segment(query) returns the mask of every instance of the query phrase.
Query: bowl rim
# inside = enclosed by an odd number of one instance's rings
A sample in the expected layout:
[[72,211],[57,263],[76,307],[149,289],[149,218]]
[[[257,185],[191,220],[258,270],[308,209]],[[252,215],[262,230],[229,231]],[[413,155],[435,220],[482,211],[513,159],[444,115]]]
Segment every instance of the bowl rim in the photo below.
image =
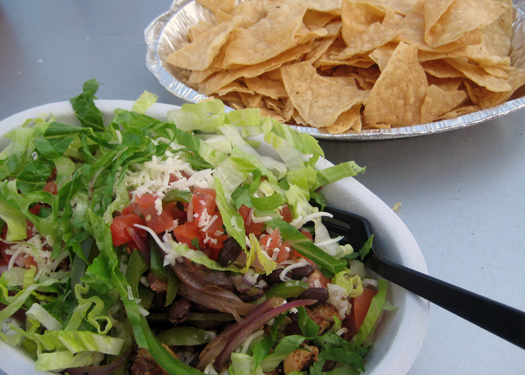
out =
[[[397,312],[387,312],[388,325],[384,330],[379,329],[381,335],[385,333],[369,355],[366,374],[381,374],[406,375],[418,355],[428,330],[430,315],[429,302],[391,283],[389,295],[396,297]],[[396,259],[404,265],[424,273],[428,273],[424,257],[413,236],[397,214],[378,197],[354,178],[346,178],[324,188],[328,203],[366,217],[371,221],[373,230],[379,234],[376,247],[386,255]],[[52,114],[59,121],[80,125],[69,101],[45,104],[22,111],[0,121],[0,151],[4,149],[8,142],[4,135],[15,128],[21,126],[28,119],[44,114]],[[8,345],[0,339],[0,359],[8,357],[14,360],[6,361],[0,360],[0,368],[8,374],[34,373],[34,361],[25,353]],[[124,100],[95,100],[96,104],[103,114],[106,125],[113,116],[113,111],[118,108],[129,110],[133,107],[134,101]],[[148,115],[165,121],[167,112],[181,107],[175,105],[156,103],[145,112]],[[329,167],[333,164],[322,158],[318,163],[317,168]],[[37,374],[53,374],[49,372],[40,372]]]

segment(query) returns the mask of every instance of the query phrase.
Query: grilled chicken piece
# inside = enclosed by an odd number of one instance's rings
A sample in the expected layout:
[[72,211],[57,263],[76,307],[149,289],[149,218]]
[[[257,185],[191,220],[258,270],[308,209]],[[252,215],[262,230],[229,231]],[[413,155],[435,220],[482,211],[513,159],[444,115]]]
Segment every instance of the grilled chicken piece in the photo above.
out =
[[147,350],[141,347],[138,351],[133,365],[131,369],[132,375],[169,375],[169,373],[167,372],[158,364]]
[[334,317],[335,315],[338,319],[342,319],[341,318],[338,311],[336,307],[331,304],[327,302],[324,302],[308,310],[309,315],[312,320],[320,326],[320,330],[319,334],[320,334],[329,328],[335,322]]
[[287,356],[283,362],[283,367],[285,375],[287,375],[295,371],[300,372],[308,369],[314,362],[318,360],[319,349],[315,346],[304,345],[304,348],[300,348],[295,350]]

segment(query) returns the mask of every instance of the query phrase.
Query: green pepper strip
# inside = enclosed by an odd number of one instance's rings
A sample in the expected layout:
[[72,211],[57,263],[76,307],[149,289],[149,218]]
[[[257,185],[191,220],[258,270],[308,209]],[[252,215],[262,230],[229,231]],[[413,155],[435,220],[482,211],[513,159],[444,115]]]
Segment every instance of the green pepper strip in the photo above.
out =
[[151,270],[156,278],[162,281],[168,281],[168,276],[167,267],[164,267],[164,258],[157,246],[155,241],[151,240],[149,245],[151,264]]
[[347,263],[345,259],[339,260],[330,255],[318,247],[298,230],[290,224],[279,218],[275,218],[265,223],[273,229],[278,228],[280,229],[282,238],[286,241],[289,241],[290,245],[297,251],[304,256],[313,261],[321,267],[334,274],[335,274],[341,271],[346,267]]
[[304,282],[297,280],[292,280],[290,281],[284,282],[274,285],[268,289],[265,293],[266,298],[268,299],[272,297],[280,297],[286,299],[293,297],[297,297],[301,294],[308,289],[308,284]]
[[167,268],[168,282],[168,288],[166,294],[166,299],[165,306],[169,306],[174,300],[178,292],[179,286],[179,279],[171,268]]
[[140,278],[148,269],[148,265],[142,254],[138,250],[134,250],[132,254],[129,261],[128,266],[126,270],[126,278],[130,284],[134,299],[135,298],[139,298],[139,284]]
[[170,346],[188,346],[201,345],[210,342],[214,337],[212,332],[197,328],[185,326],[179,327],[174,327],[158,334],[157,337],[163,344]]

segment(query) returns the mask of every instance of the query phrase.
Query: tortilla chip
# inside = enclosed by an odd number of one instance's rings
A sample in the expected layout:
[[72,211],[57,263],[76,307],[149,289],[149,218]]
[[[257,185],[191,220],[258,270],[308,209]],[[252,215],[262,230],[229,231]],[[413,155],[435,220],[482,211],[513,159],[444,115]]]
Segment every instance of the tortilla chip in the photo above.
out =
[[304,0],[305,4],[309,8],[307,9],[330,13],[336,15],[341,15],[341,0]]
[[281,98],[287,97],[287,93],[282,82],[283,81],[271,80],[254,77],[252,78],[246,78],[245,81],[247,87],[255,92],[276,100],[278,100]]
[[[499,1],[487,0],[434,0],[425,2],[425,41],[431,47],[437,47],[445,45],[455,41],[468,32],[483,26],[489,25],[498,19],[507,9],[507,5]],[[435,20],[435,14],[431,13],[435,11],[433,4],[448,5],[445,11]],[[427,23],[427,15],[434,23]]]
[[384,8],[367,1],[342,0],[341,16],[343,24],[342,29],[342,36],[347,45],[350,46],[353,42],[357,40],[359,35],[365,31],[368,27],[375,23],[381,23],[384,19],[386,10]]
[[284,108],[282,110],[283,121],[286,122],[290,121],[292,118],[294,112],[294,108],[293,103],[289,97],[286,101]]
[[331,45],[333,44],[337,37],[333,37],[331,38],[326,38],[313,42],[313,46],[312,50],[307,53],[304,58],[304,61],[307,61],[313,64],[320,58],[324,55]]
[[490,91],[496,92],[500,92],[509,91],[511,88],[505,79],[495,77],[489,74],[480,66],[469,63],[468,58],[458,58],[456,59],[446,59],[444,60],[451,66],[462,73],[468,78],[479,85],[485,87]]
[[227,13],[231,13],[235,7],[235,0],[196,0],[197,2],[198,3],[205,7],[209,9],[213,12],[220,11]]
[[490,108],[503,103],[510,99],[515,91],[520,87],[525,84],[525,69],[517,69],[509,72],[509,76],[506,82],[510,85],[510,90],[503,92],[489,92],[488,90],[484,90],[480,93],[479,98],[479,106],[483,109]]
[[270,98],[263,98],[264,107],[268,108],[274,111],[279,115],[282,117],[282,110],[284,107],[283,103],[277,100],[274,100]]
[[226,23],[222,23],[213,27],[202,34],[191,43],[174,52],[167,57],[167,63],[181,68],[193,70],[205,70],[211,65],[215,57],[219,52],[221,48],[226,42],[230,34],[234,28],[234,26]]
[[445,78],[443,79],[434,77],[429,75],[428,77],[427,75],[428,84],[429,86],[434,85],[438,87],[444,91],[456,91],[464,81],[464,78]]
[[244,1],[237,5],[231,14],[234,17],[232,21],[237,27],[244,28],[248,28],[257,23],[265,17],[266,17],[268,7],[272,5],[273,0],[259,0],[255,1]]
[[368,91],[362,91],[352,86],[342,86],[332,79],[328,77],[321,77],[313,66],[307,62],[281,67],[284,85],[291,100],[301,116],[309,125],[318,128],[331,126],[339,115],[343,112],[351,108],[353,105],[362,103],[368,95]]
[[227,13],[220,10],[217,10],[215,13],[216,19],[216,23],[219,24],[225,22],[230,22],[233,20],[233,16]]
[[188,37],[190,41],[191,42],[192,42],[197,39],[200,35],[204,34],[204,33],[209,30],[214,26],[209,23],[201,20],[197,24],[190,27],[189,30]]
[[375,3],[386,8],[390,8],[392,10],[396,13],[404,16],[408,14],[413,8],[417,2],[417,0],[369,0]]
[[303,24],[311,31],[321,28],[324,28],[335,16],[329,13],[321,12],[314,10],[308,9],[305,14],[303,18]]
[[420,121],[422,124],[431,122],[455,108],[467,99],[467,93],[462,90],[457,90],[453,92],[444,90],[435,85],[430,85],[427,89],[427,93],[422,106],[421,107],[421,116]]
[[384,26],[380,23],[374,23],[366,28],[360,35],[358,39],[353,41],[350,45],[337,56],[330,56],[335,59],[346,59],[352,56],[369,52],[381,47],[395,39],[402,31],[398,29],[394,29]]
[[330,126],[326,129],[329,134],[341,134],[347,132],[351,130],[358,133],[360,132],[362,127],[361,116],[361,104],[353,106],[347,111],[339,115],[334,124]]
[[306,6],[293,2],[280,2],[275,4],[272,8],[268,10],[267,16],[255,24],[246,29],[235,29],[235,38],[228,47],[225,53],[224,64],[224,68],[228,68],[236,65],[254,65],[269,60],[290,49],[297,45],[294,37],[296,33],[302,25],[302,19],[306,11]]
[[452,78],[465,77],[461,72],[449,65],[446,61],[442,60],[432,60],[434,61],[429,61],[421,63],[421,65],[425,71],[427,73],[435,77],[440,78]]
[[505,57],[509,55],[511,45],[513,12],[512,0],[497,0],[507,5],[508,7],[506,11],[495,21],[493,23],[483,27],[483,36],[486,47],[490,54]]
[[398,45],[395,43],[389,43],[385,45],[375,49],[374,51],[369,54],[369,56],[378,66],[381,71],[386,67],[387,63],[393,52]]
[[233,92],[251,94],[251,95],[255,94],[254,90],[252,90],[241,83],[237,81],[235,81],[225,86],[216,92],[216,94],[220,96],[224,96],[226,94]]
[[259,64],[249,66],[233,71],[223,71],[216,74],[207,81],[205,90],[204,91],[205,95],[210,95],[212,94],[227,84],[241,77],[250,78],[255,77],[279,67],[283,65],[284,63],[295,60],[309,51],[310,47],[307,45],[300,45],[296,47],[286,51],[276,57]]
[[480,107],[476,105],[464,105],[452,110],[444,115],[439,117],[437,120],[445,120],[455,118],[475,112],[479,111]]
[[419,123],[420,119],[420,109],[426,95],[427,85],[427,81],[425,73],[418,61],[417,54],[418,49],[416,45],[410,46],[404,43],[400,43],[394,51],[381,75],[374,86],[367,101],[366,99],[364,113],[367,123],[371,125],[380,123],[387,124],[394,126],[415,125]]
[[246,108],[262,108],[262,95],[258,94],[256,94],[252,95],[247,93],[241,92],[239,92],[239,93]]

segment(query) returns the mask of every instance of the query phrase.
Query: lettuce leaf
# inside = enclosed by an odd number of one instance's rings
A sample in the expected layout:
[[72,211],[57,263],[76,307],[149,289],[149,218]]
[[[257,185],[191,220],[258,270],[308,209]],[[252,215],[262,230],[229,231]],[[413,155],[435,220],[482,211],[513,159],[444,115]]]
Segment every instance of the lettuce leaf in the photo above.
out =
[[147,91],[144,91],[136,101],[131,110],[142,114],[146,112],[146,110],[156,103],[158,96]]

